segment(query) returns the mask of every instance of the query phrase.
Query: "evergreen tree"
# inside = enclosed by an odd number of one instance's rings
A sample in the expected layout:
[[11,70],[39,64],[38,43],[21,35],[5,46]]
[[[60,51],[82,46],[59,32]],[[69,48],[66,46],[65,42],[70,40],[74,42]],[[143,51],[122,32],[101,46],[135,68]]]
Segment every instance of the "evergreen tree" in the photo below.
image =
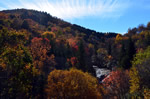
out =
[[131,62],[135,53],[136,53],[135,47],[133,42],[131,38],[129,38],[126,42],[126,47],[123,42],[122,44],[122,47],[120,53],[119,64],[122,68],[127,69],[129,69],[131,66]]
[[109,55],[111,55],[111,51],[112,53],[111,48],[111,44],[109,43],[107,48],[108,54]]
[[21,27],[28,30],[29,29],[29,25],[27,21],[25,20],[24,20]]
[[85,56],[85,51],[83,41],[80,41],[79,43],[78,56],[79,64],[77,68],[82,70],[84,71],[88,70],[86,69]]
[[67,43],[66,48],[66,55],[69,59],[72,55],[72,51],[70,46],[69,43]]
[[[130,62],[131,60],[132,60],[135,53],[136,53],[136,49],[135,48],[134,43],[131,38],[129,38],[127,46],[127,47],[126,51],[127,49],[126,53],[129,57]],[[131,66],[131,62],[130,63]]]
[[145,42],[144,42],[146,46],[149,46],[150,44],[150,31],[147,31],[145,34]]
[[125,63],[125,60],[123,59],[125,56],[126,55],[125,50],[125,45],[123,41],[122,44],[122,45],[119,57],[119,66],[124,67]]

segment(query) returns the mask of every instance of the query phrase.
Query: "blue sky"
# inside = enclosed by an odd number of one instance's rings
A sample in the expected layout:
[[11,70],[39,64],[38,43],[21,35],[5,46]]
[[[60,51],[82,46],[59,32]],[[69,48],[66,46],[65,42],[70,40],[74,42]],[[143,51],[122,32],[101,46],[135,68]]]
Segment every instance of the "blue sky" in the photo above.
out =
[[141,23],[142,24],[146,25],[150,20],[150,13],[149,15],[150,7],[150,0],[0,0],[0,10],[13,9],[20,8],[33,9],[50,13],[52,15],[72,23],[73,24],[77,24],[87,28],[93,29],[99,32],[112,32],[123,33],[127,32],[128,28],[138,27]]

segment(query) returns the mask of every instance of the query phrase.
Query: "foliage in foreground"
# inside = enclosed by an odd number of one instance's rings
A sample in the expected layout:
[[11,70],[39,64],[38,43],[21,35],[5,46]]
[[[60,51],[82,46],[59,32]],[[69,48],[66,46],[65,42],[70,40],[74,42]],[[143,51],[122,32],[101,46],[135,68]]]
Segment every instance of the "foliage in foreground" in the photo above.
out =
[[97,98],[101,99],[102,98],[100,93],[98,91],[97,86],[98,88],[98,83],[96,78],[91,76],[90,74],[82,72],[82,71],[75,69],[70,69],[69,71],[67,70],[64,71],[60,70],[55,70],[51,72],[48,76],[48,83],[46,91],[47,93],[47,97],[50,98],[60,98],[64,99],[78,98],[86,99],[87,98],[97,99]]
[[150,96],[150,89],[149,91],[150,87],[150,65],[149,67],[150,61],[150,48],[149,46],[146,50],[142,51],[141,51],[138,53],[136,55],[133,62],[133,66],[130,71],[130,78],[131,78],[130,82],[131,84],[130,88],[130,92],[132,95],[132,96],[136,98],[137,97],[145,97],[145,98]]
[[[132,99],[142,98],[149,99],[150,95],[150,50],[150,28],[150,22],[146,27],[141,25],[137,28],[129,29],[127,34],[123,35],[109,34],[103,34],[87,29],[81,27],[76,25],[73,25],[53,17],[47,14],[36,11],[21,9],[23,10],[17,10],[0,12],[0,98],[32,98],[39,99],[55,97],[62,98],[101,98],[105,99],[122,98],[134,98]],[[114,66],[118,68],[114,71],[113,71],[103,80],[102,85],[98,83],[95,77],[90,76],[89,74],[83,72],[88,72],[93,75],[95,75],[95,72],[92,66],[94,65],[100,68],[114,69]],[[68,71],[67,70],[73,67],[78,69],[72,69]],[[120,66],[122,70],[119,70]],[[129,71],[129,73],[125,71]],[[60,70],[53,70],[58,69]]]
[[129,96],[126,95],[128,95],[129,87],[130,86],[129,83],[129,75],[128,71],[118,70],[114,71],[112,71],[109,75],[109,76],[105,78],[102,82],[102,84],[105,90],[105,97],[103,98],[111,98],[109,97],[114,98],[121,99],[125,99]]

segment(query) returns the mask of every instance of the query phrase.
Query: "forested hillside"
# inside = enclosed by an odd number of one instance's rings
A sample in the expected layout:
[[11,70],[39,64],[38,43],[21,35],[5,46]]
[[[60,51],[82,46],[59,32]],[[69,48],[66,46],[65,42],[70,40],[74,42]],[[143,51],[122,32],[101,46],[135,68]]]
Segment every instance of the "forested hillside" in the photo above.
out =
[[[73,24],[71,24],[62,20],[52,16],[46,13],[32,10],[20,9],[14,10],[6,10],[0,12],[0,98],[8,99],[15,98],[22,98],[26,99],[31,98],[39,99],[43,98],[70,99],[74,98],[85,99],[110,99],[143,98],[148,99],[150,96],[150,66],[149,68],[150,62],[150,23],[146,26],[140,25],[139,27],[127,30],[129,32],[123,35],[116,33],[102,33],[92,30]],[[109,74],[105,75],[101,78],[96,78],[96,74],[95,70],[92,66],[96,66],[99,68],[103,68],[107,69],[111,71]]]

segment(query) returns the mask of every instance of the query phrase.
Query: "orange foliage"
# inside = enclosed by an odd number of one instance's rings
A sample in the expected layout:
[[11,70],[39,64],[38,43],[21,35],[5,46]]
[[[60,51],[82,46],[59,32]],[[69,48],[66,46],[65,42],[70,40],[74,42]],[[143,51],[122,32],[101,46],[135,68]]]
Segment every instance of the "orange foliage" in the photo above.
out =
[[122,41],[123,37],[121,34],[117,34],[115,41],[117,43],[121,41]]
[[120,34],[119,34],[116,36],[115,43],[119,43],[123,40],[127,40],[128,38],[128,37],[123,36]]
[[45,39],[41,38],[38,38],[36,37],[31,40],[31,45],[30,47],[32,56],[34,60],[33,63],[35,67],[39,69],[40,72],[44,72],[43,71],[46,73],[50,73],[48,72],[53,69],[55,64],[54,58],[56,57],[54,55],[48,56],[47,54],[51,47],[49,43],[49,40],[44,38]]
[[8,15],[2,12],[0,12],[0,19],[8,19]]
[[144,92],[144,99],[149,99],[150,97],[150,89],[145,89]]
[[70,38],[66,40],[68,41],[70,46],[74,45],[73,44],[78,42],[79,41],[75,39],[77,38]]
[[53,98],[70,99],[74,98],[87,99],[100,99],[102,98],[100,93],[98,92],[97,87],[97,82],[96,78],[93,77],[87,73],[83,73],[82,71],[76,69],[72,69],[68,71],[59,70],[55,70],[49,74],[48,79],[48,85],[46,90],[48,98]]
[[78,51],[78,47],[77,42],[79,41],[74,38],[71,38],[66,41],[68,41],[70,46],[72,47],[73,51]]

